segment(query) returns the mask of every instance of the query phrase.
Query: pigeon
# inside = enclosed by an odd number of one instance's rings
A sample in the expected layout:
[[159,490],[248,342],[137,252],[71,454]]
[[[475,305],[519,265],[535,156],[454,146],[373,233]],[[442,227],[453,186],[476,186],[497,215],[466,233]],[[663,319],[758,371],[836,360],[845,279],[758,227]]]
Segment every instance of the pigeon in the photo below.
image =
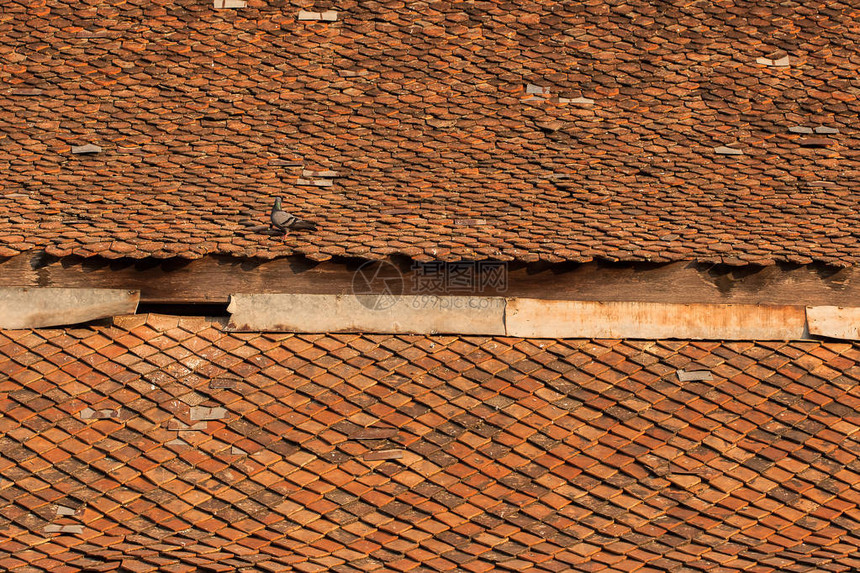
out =
[[289,230],[315,229],[316,225],[311,222],[302,220],[295,216],[287,212],[282,209],[282,198],[276,198],[271,213],[271,223],[272,227],[285,233]]

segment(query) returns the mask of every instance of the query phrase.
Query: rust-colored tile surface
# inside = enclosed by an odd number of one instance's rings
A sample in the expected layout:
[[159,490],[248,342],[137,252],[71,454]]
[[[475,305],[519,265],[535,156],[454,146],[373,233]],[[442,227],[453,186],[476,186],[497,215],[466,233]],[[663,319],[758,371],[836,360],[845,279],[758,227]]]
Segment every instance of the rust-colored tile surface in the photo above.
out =
[[[858,461],[860,347],[833,343],[698,343],[683,341],[538,340],[464,337],[230,334],[202,321],[150,316],[123,320],[124,326],[0,332],[0,499],[0,567],[9,571],[228,571],[663,571],[850,572],[860,568]],[[712,381],[679,382],[680,371],[710,371]]]
[[[107,0],[86,5],[66,0],[5,0],[0,25],[0,257],[41,247],[54,255],[195,258],[211,252],[269,258],[297,252],[319,260],[338,255],[379,258],[400,252],[418,259],[619,260],[696,260],[769,264],[775,261],[858,263],[859,204],[851,188],[858,179],[858,67],[855,51],[860,13],[857,2],[814,0],[786,5],[771,1],[655,2],[356,2],[322,3],[249,0],[246,8],[216,9],[205,0]],[[276,238],[248,228],[266,222],[272,197],[284,195],[286,208],[318,224],[318,231]],[[300,9],[316,15],[300,21]]]

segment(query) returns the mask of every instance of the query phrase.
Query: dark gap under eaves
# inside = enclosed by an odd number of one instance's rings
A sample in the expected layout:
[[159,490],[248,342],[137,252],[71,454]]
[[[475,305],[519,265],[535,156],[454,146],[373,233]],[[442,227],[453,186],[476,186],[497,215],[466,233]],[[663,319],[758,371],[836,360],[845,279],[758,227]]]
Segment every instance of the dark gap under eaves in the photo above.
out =
[[227,309],[228,303],[153,303],[143,302],[138,305],[136,314],[149,314],[149,313],[178,316],[225,317],[229,316]]

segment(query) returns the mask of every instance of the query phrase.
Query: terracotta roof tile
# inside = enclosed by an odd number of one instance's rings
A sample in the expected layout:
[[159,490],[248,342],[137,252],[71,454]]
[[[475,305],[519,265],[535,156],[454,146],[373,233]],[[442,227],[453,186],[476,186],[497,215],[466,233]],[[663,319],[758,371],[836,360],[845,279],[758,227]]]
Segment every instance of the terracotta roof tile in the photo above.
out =
[[[144,571],[253,568],[261,570],[532,570],[647,571],[657,570],[853,571],[859,566],[856,432],[860,426],[856,344],[822,342],[787,343],[591,340],[526,340],[514,338],[339,335],[229,334],[210,323],[150,315],[97,327],[0,332],[0,490],[5,501],[0,539],[0,566],[9,571],[54,571],[105,567]],[[704,369],[712,379],[681,381],[676,373]],[[83,412],[120,411],[119,417],[81,416]],[[475,362],[488,377],[472,376]]]
[[[351,2],[338,4],[336,12],[306,3],[249,2],[247,7],[220,10],[199,1],[179,0],[155,11],[146,0],[111,0],[86,11],[63,1],[44,6],[9,0],[0,41],[0,99],[4,137],[0,141],[1,188],[6,209],[0,216],[0,257],[42,247],[51,254],[117,257],[197,257],[213,253],[269,258],[298,252],[319,260],[338,255],[382,258],[398,252],[421,259],[676,260],[770,263],[774,261],[856,263],[858,210],[850,185],[857,177],[857,64],[849,47],[857,41],[858,8],[850,2],[815,0],[786,10],[774,5],[695,4],[660,6],[637,0],[620,5],[543,2],[436,3],[424,8]],[[266,222],[272,196],[285,195],[288,208],[318,224],[318,231],[279,238],[251,229]],[[75,154],[83,143],[102,148],[98,154]],[[328,21],[299,21],[302,10]],[[714,149],[741,151],[743,155],[719,155]]]

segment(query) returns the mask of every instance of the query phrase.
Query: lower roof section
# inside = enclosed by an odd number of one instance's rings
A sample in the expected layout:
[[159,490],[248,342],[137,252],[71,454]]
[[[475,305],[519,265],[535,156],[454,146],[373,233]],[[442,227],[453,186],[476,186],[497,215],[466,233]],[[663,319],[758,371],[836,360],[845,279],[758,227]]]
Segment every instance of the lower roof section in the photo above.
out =
[[[423,260],[589,261],[595,259],[745,263],[860,264],[860,197],[855,192],[860,173],[856,44],[857,0],[679,2],[626,1],[356,2],[171,0],[155,11],[150,0],[105,0],[97,15],[80,9],[74,0],[4,1],[0,101],[4,129],[0,153],[3,193],[0,257],[43,247],[52,255],[194,258],[209,254],[270,258],[296,253],[320,260],[341,256],[383,259],[396,253]],[[272,202],[279,195],[290,212],[316,224],[318,229],[279,236],[267,231]]]
[[860,502],[858,344],[827,342],[710,342],[643,340],[524,339],[511,337],[230,333],[207,320],[140,315],[86,328],[0,331],[0,498],[0,568],[12,571],[104,570],[185,571],[231,569],[325,571],[852,571],[860,568]]

